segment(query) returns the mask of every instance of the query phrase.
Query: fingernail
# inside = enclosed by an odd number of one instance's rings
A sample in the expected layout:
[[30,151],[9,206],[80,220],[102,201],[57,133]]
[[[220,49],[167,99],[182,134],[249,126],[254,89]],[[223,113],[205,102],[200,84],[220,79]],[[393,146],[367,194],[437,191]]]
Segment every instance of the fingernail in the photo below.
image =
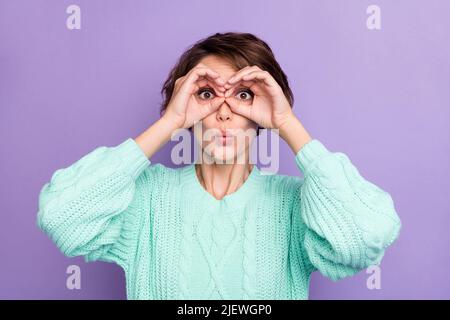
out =
[[230,77],[232,78],[228,79],[228,81],[230,84],[233,80],[234,82],[235,77]]

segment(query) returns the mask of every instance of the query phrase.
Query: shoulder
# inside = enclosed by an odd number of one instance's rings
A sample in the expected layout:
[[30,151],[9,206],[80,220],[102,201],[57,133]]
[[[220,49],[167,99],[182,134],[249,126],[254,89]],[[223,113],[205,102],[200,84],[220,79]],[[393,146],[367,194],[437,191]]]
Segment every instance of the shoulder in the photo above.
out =
[[157,162],[149,164],[138,178],[137,183],[139,184],[162,185],[166,183],[178,183],[180,174],[183,171],[184,167],[178,168],[172,168],[162,163],[155,163]]
[[273,186],[287,188],[295,188],[300,186],[303,184],[304,178],[300,176],[295,175],[279,174],[268,173],[261,170],[261,174],[264,178],[265,179],[265,183]]
[[299,194],[305,178],[298,176],[294,175],[278,174],[262,174],[264,182],[264,191],[272,196],[278,197],[282,199],[291,200],[295,199]]

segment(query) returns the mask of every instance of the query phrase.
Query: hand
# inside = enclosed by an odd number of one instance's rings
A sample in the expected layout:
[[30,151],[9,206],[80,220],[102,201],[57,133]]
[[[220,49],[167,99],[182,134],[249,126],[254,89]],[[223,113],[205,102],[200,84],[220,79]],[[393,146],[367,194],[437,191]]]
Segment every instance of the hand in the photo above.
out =
[[[261,70],[258,66],[248,66],[238,71],[233,77],[232,76],[224,86],[227,90],[225,93],[226,100],[233,112],[241,115],[257,123],[260,127],[281,129],[280,128],[295,116],[287,99],[279,85],[269,72]],[[254,95],[250,105],[243,100],[237,99],[231,95],[235,88],[240,83],[252,91]]]
[[[217,110],[224,101],[224,93],[226,89],[223,86],[225,82],[218,73],[212,70],[200,62],[186,74],[175,81],[174,89],[173,93],[163,117],[178,128],[189,128],[197,122]],[[202,100],[195,95],[201,87],[207,84],[217,90],[214,98]]]

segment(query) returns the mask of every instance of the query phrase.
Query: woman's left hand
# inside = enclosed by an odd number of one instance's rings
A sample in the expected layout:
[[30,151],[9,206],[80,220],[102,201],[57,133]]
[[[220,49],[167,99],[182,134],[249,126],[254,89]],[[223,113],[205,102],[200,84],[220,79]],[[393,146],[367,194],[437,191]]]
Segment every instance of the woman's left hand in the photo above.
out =
[[[291,117],[295,116],[289,103],[280,86],[268,71],[264,71],[257,66],[248,66],[238,71],[234,76],[232,76],[225,85],[226,90],[225,95],[226,100],[232,111],[245,117],[255,122],[261,127],[269,129],[270,128],[280,129]],[[244,87],[248,87],[254,94],[252,101],[248,102],[245,100],[238,99],[231,95],[235,89],[234,88],[241,83]]]

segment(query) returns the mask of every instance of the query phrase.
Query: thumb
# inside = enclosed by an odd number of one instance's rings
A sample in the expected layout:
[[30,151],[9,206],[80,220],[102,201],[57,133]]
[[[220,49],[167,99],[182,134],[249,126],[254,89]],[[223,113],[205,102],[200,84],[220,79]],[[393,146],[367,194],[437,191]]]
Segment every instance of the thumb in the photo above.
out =
[[236,101],[232,98],[228,98],[230,99],[226,99],[227,104],[229,105],[232,111],[245,117],[249,119],[250,119],[251,115],[251,111],[250,106],[243,105],[239,102]]
[[219,97],[217,98],[212,100],[210,104],[206,107],[206,112],[205,110],[206,115],[208,115],[212,113],[218,109],[221,106],[225,99],[224,97]]

